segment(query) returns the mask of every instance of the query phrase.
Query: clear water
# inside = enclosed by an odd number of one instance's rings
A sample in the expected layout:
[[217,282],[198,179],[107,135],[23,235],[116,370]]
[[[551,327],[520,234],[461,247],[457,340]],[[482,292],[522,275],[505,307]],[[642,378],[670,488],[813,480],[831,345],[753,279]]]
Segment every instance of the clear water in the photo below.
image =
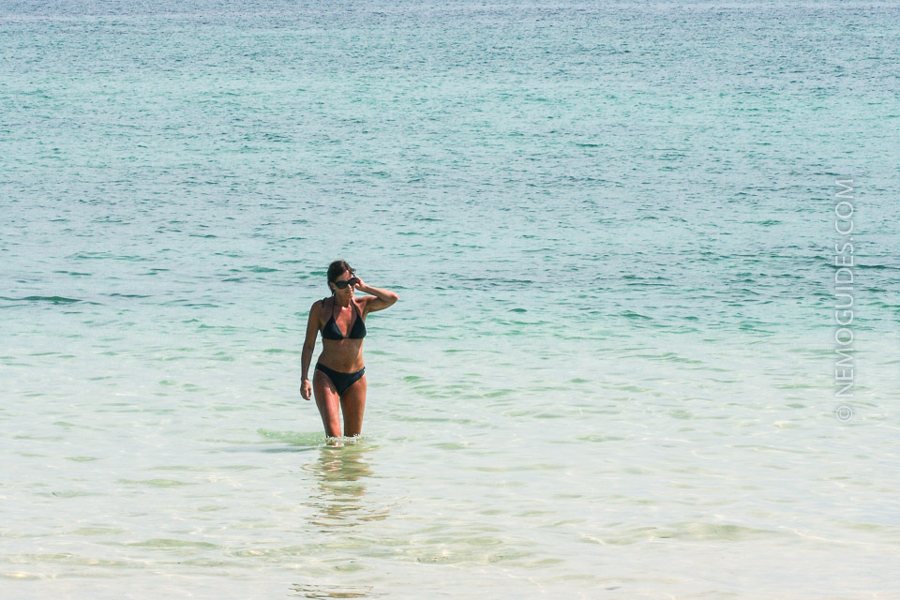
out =
[[[674,3],[648,2],[459,3],[379,2],[276,3],[0,2],[0,465],[0,577],[6,598],[562,597],[571,598],[888,598],[900,595],[897,410],[900,376],[897,185],[900,12],[893,3]],[[369,397],[363,438],[340,447],[326,446],[316,407],[299,397],[300,349],[309,305],[326,294],[325,266],[345,257],[368,283],[400,292],[401,303],[369,318],[366,351]],[[835,231],[838,179],[853,179],[853,396],[836,398],[834,244],[849,241]]]

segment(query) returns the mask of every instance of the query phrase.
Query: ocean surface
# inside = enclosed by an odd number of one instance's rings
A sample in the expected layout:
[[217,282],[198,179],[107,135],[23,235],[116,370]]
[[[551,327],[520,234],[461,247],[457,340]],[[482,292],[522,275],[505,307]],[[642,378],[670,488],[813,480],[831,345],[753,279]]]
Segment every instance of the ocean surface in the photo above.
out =
[[[148,2],[0,1],[0,593],[6,599],[287,598],[900,599],[900,421],[900,185],[900,6],[885,2],[491,1]],[[400,303],[367,319],[368,400],[363,438],[327,445],[316,406],[300,398],[300,351],[310,304],[328,294],[324,270],[337,257],[348,260],[367,284],[398,291]]]

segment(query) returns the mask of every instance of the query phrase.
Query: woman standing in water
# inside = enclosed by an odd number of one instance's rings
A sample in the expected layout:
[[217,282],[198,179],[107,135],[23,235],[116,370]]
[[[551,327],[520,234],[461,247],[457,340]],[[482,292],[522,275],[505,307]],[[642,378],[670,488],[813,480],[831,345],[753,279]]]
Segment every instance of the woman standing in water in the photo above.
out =
[[[340,414],[343,413],[343,436],[358,436],[361,432],[367,390],[362,347],[366,333],[365,318],[369,313],[391,307],[398,299],[398,295],[391,291],[371,287],[355,276],[354,270],[342,259],[330,264],[327,274],[328,284],[332,291],[332,296],[315,302],[310,309],[306,337],[302,352],[302,375],[301,396],[309,401],[314,390],[316,402],[328,437],[342,437]],[[316,364],[312,384],[307,377],[319,330],[322,334],[323,350]],[[371,295],[356,299],[353,292],[357,289]]]

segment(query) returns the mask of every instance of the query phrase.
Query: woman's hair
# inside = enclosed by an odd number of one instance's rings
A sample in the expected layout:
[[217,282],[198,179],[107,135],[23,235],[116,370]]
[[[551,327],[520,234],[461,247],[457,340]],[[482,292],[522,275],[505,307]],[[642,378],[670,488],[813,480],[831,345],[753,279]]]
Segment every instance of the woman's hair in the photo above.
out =
[[[330,264],[327,273],[327,280],[329,284],[335,281],[344,273],[349,271],[352,277],[355,273],[354,269],[344,260],[336,260]],[[331,289],[330,284],[328,289]]]

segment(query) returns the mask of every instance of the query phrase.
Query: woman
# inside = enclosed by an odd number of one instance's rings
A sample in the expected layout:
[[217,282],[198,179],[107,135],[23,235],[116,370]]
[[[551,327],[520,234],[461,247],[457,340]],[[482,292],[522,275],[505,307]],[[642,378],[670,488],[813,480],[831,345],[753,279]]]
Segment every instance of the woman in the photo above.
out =
[[[365,318],[369,313],[389,308],[399,299],[396,293],[371,287],[355,276],[354,271],[344,260],[338,260],[329,265],[327,277],[332,296],[316,302],[311,306],[302,357],[302,375],[301,396],[310,401],[313,389],[327,437],[342,437],[340,415],[343,411],[343,435],[358,436],[361,432],[367,390],[364,363],[362,353],[363,339],[366,335]],[[307,375],[319,330],[322,334],[323,350],[317,362],[312,384]],[[357,289],[371,295],[356,299],[353,292]]]

